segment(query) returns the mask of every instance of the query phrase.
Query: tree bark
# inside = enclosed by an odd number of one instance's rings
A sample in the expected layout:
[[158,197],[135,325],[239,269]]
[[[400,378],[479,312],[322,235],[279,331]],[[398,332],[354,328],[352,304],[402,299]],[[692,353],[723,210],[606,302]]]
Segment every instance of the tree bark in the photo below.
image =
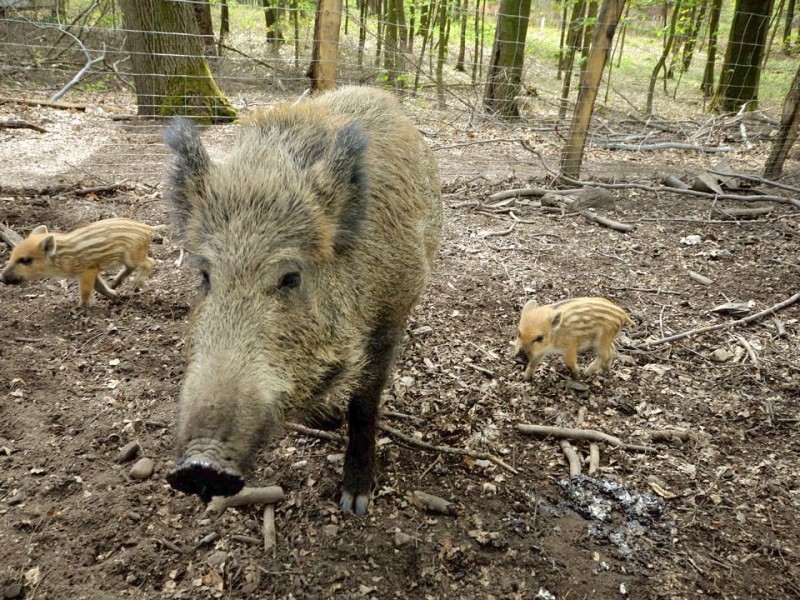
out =
[[205,54],[209,56],[214,56],[216,51],[210,4],[207,0],[203,2],[197,2],[192,5],[198,29],[204,45]]
[[455,70],[462,72],[465,72],[465,67],[464,65],[466,49],[466,33],[468,13],[468,0],[463,0],[463,4],[461,8],[460,33],[458,55]]
[[562,85],[561,102],[559,112],[559,120],[563,120],[566,116],[568,108],[568,101],[571,84],[575,53],[576,53],[579,39],[583,28],[584,16],[586,10],[587,0],[574,0],[572,15],[567,35],[566,46],[566,51],[563,62],[564,80]]
[[783,41],[784,49],[788,50],[791,43],[791,30],[796,4],[796,0],[788,0],[785,16],[785,24],[783,36]]
[[589,52],[593,37],[599,9],[599,0],[589,0],[586,16],[583,27],[583,38],[581,46],[581,59],[580,70],[581,78],[583,78],[587,65]]
[[274,5],[274,0],[262,0],[262,6],[264,10],[266,31],[266,40],[273,45],[273,51],[277,52],[284,39],[277,10]]
[[337,62],[338,58],[339,32],[341,23],[342,7],[342,0],[319,0],[316,14],[311,66],[311,88],[314,93],[331,90],[335,87]]
[[126,48],[130,54],[137,97],[138,114],[142,116],[155,116],[188,115],[206,123],[226,122],[234,119],[237,114],[215,83],[203,54],[203,44],[200,37],[191,4],[158,0],[120,0],[124,21],[124,26],[128,31],[126,38]]
[[800,68],[798,68],[791,87],[785,99],[780,126],[769,156],[766,162],[764,177],[768,179],[776,179],[781,176],[785,160],[798,135],[798,126],[800,126]]
[[516,118],[520,117],[517,99],[520,90],[525,51],[525,44],[530,14],[531,0],[502,0],[498,12],[498,18],[495,38],[484,98],[485,107],[503,117]]
[[568,138],[564,148],[561,163],[561,172],[572,180],[579,178],[586,138],[603,72],[608,59],[615,32],[624,8],[625,0],[603,0],[597,23],[585,74],[581,84]]
[[712,0],[712,7],[709,19],[709,40],[707,56],[701,88],[706,98],[712,96],[714,85],[714,75],[717,46],[718,31],[722,0]]
[[387,22],[384,29],[385,34],[384,49],[384,67],[387,72],[387,81],[391,86],[396,86],[398,82],[397,77],[405,71],[405,57],[406,35],[405,14],[402,0],[387,0]]
[[748,111],[757,109],[758,91],[761,71],[762,55],[768,30],[773,0],[737,0],[723,68],[711,108],[725,112],[736,112],[745,104]]
[[439,0],[438,7],[438,14],[437,18],[439,27],[438,48],[436,67],[437,98],[439,109],[446,109],[443,75],[443,68],[447,57],[449,36],[448,0]]
[[674,41],[677,21],[681,11],[682,0],[676,0],[667,34],[667,40],[661,55],[651,75],[646,103],[646,115],[651,115],[655,88],[659,72],[664,66],[668,57]]
[[693,22],[692,27],[687,40],[684,45],[682,56],[682,71],[687,72],[691,64],[694,50],[701,27],[704,19],[708,4],[708,0],[703,0],[698,8],[696,17]]

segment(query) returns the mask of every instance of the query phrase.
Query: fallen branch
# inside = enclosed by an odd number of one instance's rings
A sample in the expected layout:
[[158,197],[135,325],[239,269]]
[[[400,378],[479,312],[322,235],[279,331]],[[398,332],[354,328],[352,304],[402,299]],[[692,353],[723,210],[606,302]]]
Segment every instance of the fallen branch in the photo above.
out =
[[596,442],[591,442],[589,447],[590,453],[588,472],[589,476],[595,474],[599,468],[600,458],[600,453],[599,446]]
[[25,98],[7,97],[0,97],[0,104],[5,103],[14,103],[32,106],[45,106],[60,109],[85,111],[87,106],[62,102],[55,102],[47,100],[41,100]]
[[129,191],[135,188],[126,182],[121,182],[112,184],[99,186],[89,187],[77,189],[71,192],[73,194],[79,196],[84,196],[92,194],[99,194],[120,191]]
[[688,273],[689,278],[698,283],[705,286],[709,286],[712,284],[712,280],[696,272],[691,270],[687,270],[687,275]]
[[83,43],[77,37],[66,30],[62,31],[74,39],[78,44],[86,57],[87,61],[82,69],[59,91],[52,96],[50,100],[53,101],[57,101],[70,89],[81,80],[93,65],[104,60],[106,52],[105,43],[103,43],[102,50],[99,56],[93,59]]
[[502,191],[491,194],[487,199],[488,202],[496,202],[511,198],[524,197],[539,197],[549,193],[569,195],[575,193],[580,190],[575,189],[559,190],[548,189],[539,187],[534,187],[530,188],[519,188]]
[[730,172],[726,172],[710,169],[708,169],[708,172],[713,174],[735,178],[743,179],[786,190],[800,193],[800,188],[786,184],[763,178],[763,177]]
[[762,216],[768,215],[773,211],[772,207],[740,208],[733,208],[723,209],[716,205],[713,209],[715,213],[718,213],[731,220],[756,218]]
[[622,223],[597,214],[593,211],[589,210],[584,210],[580,214],[589,220],[597,223],[603,226],[625,233],[632,231],[634,229],[633,225]]
[[480,233],[478,237],[482,238],[498,236],[503,236],[508,234],[512,232],[515,228],[518,222],[514,220],[508,228],[498,231],[485,231]]
[[497,457],[493,455],[486,453],[474,451],[468,449],[437,445],[430,444],[406,434],[383,423],[379,423],[377,428],[394,436],[410,445],[426,450],[441,453],[457,455],[468,456],[477,460],[488,460],[514,474],[518,474],[518,471]]
[[274,514],[275,508],[274,504],[266,504],[263,515],[263,535],[265,552],[269,552],[272,548],[274,553],[276,546],[275,513]]
[[688,431],[678,430],[662,430],[658,431],[654,431],[650,432],[650,437],[653,442],[667,442],[678,441],[685,443],[696,440],[696,436]]
[[608,143],[602,143],[598,145],[604,149],[615,150],[638,151],[644,151],[670,149],[691,150],[700,152],[711,153],[731,152],[735,150],[730,147],[706,147],[693,144],[673,142],[658,142],[660,143],[642,144]]
[[568,462],[569,468],[569,474],[570,478],[576,477],[581,474],[581,465],[580,458],[575,450],[567,439],[560,439],[560,446]]
[[22,241],[22,237],[10,228],[0,223],[0,239],[5,243],[12,249],[18,245]]
[[644,343],[634,347],[636,349],[642,349],[649,348],[654,346],[679,340],[697,334],[704,333],[738,325],[746,324],[770,315],[791,305],[800,299],[800,293],[797,293],[789,298],[765,310],[750,316],[730,322],[697,328],[667,337]]
[[539,438],[551,438],[603,442],[607,443],[613,446],[628,450],[654,453],[658,451],[655,447],[641,445],[629,444],[616,437],[606,433],[594,430],[566,428],[528,424],[517,424],[517,430],[524,434]]
[[40,133],[47,133],[47,130],[39,126],[29,122],[20,120],[0,120],[0,128],[13,129],[31,129],[36,131]]
[[289,430],[309,436],[336,442],[343,443],[345,442],[344,437],[340,434],[317,429],[313,429],[297,423],[285,423],[284,427]]
[[410,500],[412,504],[422,509],[441,514],[455,514],[455,508],[452,502],[447,501],[437,496],[420,491],[413,491]]
[[285,498],[284,492],[280,486],[269,486],[265,487],[245,487],[237,494],[233,496],[214,496],[206,508],[206,512],[214,512],[221,513],[228,508],[254,504],[275,504],[284,500]]

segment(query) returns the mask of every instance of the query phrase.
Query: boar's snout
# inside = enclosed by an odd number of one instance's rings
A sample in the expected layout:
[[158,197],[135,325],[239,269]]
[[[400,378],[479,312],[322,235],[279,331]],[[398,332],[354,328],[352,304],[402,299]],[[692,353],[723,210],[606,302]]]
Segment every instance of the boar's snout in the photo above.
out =
[[528,362],[528,353],[523,349],[519,349],[515,354],[514,359],[517,364],[526,365]]
[[20,278],[15,276],[11,274],[7,274],[4,272],[0,272],[0,283],[9,285],[18,284],[22,282]]
[[242,475],[232,469],[224,469],[211,459],[195,456],[194,457],[181,459],[172,470],[168,472],[166,479],[173,489],[190,495],[195,494],[207,503],[215,496],[232,496],[238,493],[244,486],[244,479]]

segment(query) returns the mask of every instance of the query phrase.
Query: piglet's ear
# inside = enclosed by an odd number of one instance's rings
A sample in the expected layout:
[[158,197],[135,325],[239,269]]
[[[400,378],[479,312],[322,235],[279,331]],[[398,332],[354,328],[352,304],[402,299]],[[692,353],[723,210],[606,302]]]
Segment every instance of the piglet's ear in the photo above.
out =
[[553,316],[552,321],[552,328],[556,328],[557,327],[561,324],[562,318],[562,312],[558,312]]
[[31,234],[44,234],[48,233],[48,230],[46,225],[39,225],[31,231]]
[[49,257],[55,256],[56,250],[56,241],[53,235],[48,235],[39,242],[39,246],[44,253]]

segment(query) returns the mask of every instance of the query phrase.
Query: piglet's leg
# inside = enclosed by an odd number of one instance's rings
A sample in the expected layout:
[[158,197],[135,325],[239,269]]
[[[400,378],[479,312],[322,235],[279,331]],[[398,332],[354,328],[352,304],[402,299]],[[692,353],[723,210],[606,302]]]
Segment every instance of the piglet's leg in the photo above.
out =
[[125,265],[121,270],[110,283],[110,288],[115,289],[121,285],[131,274],[135,270],[131,266]]
[[94,268],[86,271],[79,277],[79,295],[80,301],[79,306],[83,308],[90,306],[92,292],[98,279],[99,269]]
[[369,361],[351,398],[348,411],[348,425],[349,441],[345,456],[344,473],[340,506],[343,511],[354,512],[359,515],[365,514],[369,505],[371,488],[375,469],[375,441],[379,403],[393,362],[394,352],[402,334],[402,328],[387,326],[376,330],[371,337],[368,357]]
[[108,285],[103,279],[100,275],[97,275],[94,285],[94,290],[111,300],[115,301],[119,299],[119,295],[114,291],[113,287]]
[[572,374],[573,378],[577,379],[580,374],[579,370],[577,366],[577,358],[578,348],[576,344],[566,349],[565,353],[564,358],[565,363],[570,370]]

